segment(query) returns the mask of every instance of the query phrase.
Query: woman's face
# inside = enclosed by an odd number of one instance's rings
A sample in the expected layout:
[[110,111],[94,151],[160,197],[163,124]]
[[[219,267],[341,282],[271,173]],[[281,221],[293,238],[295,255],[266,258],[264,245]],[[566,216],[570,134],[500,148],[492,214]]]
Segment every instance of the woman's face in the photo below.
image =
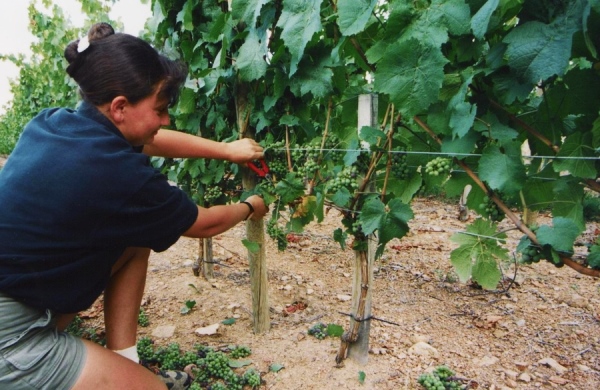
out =
[[168,126],[170,122],[168,111],[168,100],[158,98],[159,87],[154,94],[141,100],[135,104],[127,103],[123,110],[123,121],[118,127],[126,139],[134,146],[139,146],[152,143],[156,135],[161,127]]

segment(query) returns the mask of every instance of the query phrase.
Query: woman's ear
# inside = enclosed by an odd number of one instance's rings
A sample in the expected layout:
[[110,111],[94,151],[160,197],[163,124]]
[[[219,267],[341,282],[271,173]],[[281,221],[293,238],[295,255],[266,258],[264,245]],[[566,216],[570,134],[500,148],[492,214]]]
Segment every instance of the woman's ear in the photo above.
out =
[[114,124],[118,125],[124,122],[125,118],[125,111],[129,103],[126,97],[122,96],[117,96],[111,101],[109,109],[109,114]]

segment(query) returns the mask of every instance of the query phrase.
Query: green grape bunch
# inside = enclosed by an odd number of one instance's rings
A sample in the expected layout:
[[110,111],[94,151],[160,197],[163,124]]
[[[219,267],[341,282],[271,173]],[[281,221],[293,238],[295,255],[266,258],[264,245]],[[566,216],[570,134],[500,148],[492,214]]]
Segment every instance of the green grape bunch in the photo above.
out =
[[218,200],[223,194],[222,190],[219,186],[215,185],[211,186],[209,186],[205,189],[204,196],[204,201],[209,204],[214,204],[214,202]]
[[430,175],[435,176],[447,175],[450,171],[451,166],[450,159],[439,157],[437,157],[426,163],[425,172]]
[[465,388],[459,381],[455,380],[454,376],[454,372],[445,366],[439,366],[431,373],[422,374],[418,379],[418,383],[427,390],[461,390]]
[[283,177],[287,174],[288,170],[287,164],[285,163],[286,159],[286,154],[285,145],[284,141],[278,141],[272,143],[265,147],[264,152],[264,157],[267,162],[269,166],[270,173],[277,178]]
[[492,221],[498,222],[504,219],[505,215],[503,211],[499,208],[493,200],[491,200],[489,196],[485,196],[482,203],[480,203],[478,207],[481,214],[485,217]]
[[541,248],[537,247],[539,246],[530,245],[522,250],[521,255],[521,262],[525,264],[538,263],[541,259],[545,258],[544,257],[541,252]]
[[404,153],[394,153],[391,158],[392,159],[391,164],[391,173],[396,177],[400,179],[404,179],[408,178],[410,170],[409,170],[407,162],[407,155]]
[[357,179],[358,175],[356,166],[352,166],[348,167],[345,167],[337,176],[332,179],[328,181],[327,185],[328,193],[335,194],[339,190],[343,188],[347,188],[350,193],[354,193],[358,188],[358,183]]
[[327,137],[324,145],[323,160],[330,160],[336,165],[342,164],[345,153],[344,151],[340,150],[340,141],[338,137],[332,134]]
[[243,375],[242,379],[245,384],[250,387],[254,389],[259,387],[261,383],[261,380],[260,373],[256,370],[250,367]]
[[232,350],[231,349],[230,356],[235,359],[243,358],[247,357],[251,355],[251,350],[249,347],[245,346],[236,346]]
[[270,219],[267,223],[266,230],[269,237],[275,241],[277,245],[279,251],[284,251],[287,247],[288,244],[286,231],[279,226],[276,219]]
[[310,143],[310,144],[302,146],[298,144],[295,145],[292,154],[293,162],[298,173],[307,178],[309,178],[313,176],[319,168],[318,160],[320,152],[320,145],[318,145],[314,142]]
[[323,323],[319,322],[309,328],[308,333],[310,335],[311,335],[320,340],[323,340],[326,336],[327,338],[327,326]]

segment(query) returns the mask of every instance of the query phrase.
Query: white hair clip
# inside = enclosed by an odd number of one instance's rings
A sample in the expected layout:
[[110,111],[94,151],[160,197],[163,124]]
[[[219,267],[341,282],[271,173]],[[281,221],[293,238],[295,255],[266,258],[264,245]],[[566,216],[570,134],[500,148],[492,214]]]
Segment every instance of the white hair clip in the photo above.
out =
[[77,51],[78,53],[82,53],[84,51],[88,48],[90,44],[89,40],[87,36],[85,36],[79,40],[77,47]]

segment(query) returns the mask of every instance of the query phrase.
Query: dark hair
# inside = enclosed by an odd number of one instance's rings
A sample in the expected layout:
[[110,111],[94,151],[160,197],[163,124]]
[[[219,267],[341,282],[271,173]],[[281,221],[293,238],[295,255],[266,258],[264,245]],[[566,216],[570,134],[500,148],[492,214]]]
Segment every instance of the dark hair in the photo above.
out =
[[180,88],[186,80],[187,68],[182,62],[171,60],[157,52],[151,45],[139,38],[124,33],[115,33],[114,29],[108,23],[96,23],[90,29],[87,36],[88,45],[85,38],[70,42],[64,51],[64,55],[69,63],[66,71],[79,85],[81,95],[84,100],[95,105],[100,105],[111,101],[118,96],[124,96],[133,104],[153,94],[158,86],[162,82],[158,97],[168,100],[171,107],[177,100]]

